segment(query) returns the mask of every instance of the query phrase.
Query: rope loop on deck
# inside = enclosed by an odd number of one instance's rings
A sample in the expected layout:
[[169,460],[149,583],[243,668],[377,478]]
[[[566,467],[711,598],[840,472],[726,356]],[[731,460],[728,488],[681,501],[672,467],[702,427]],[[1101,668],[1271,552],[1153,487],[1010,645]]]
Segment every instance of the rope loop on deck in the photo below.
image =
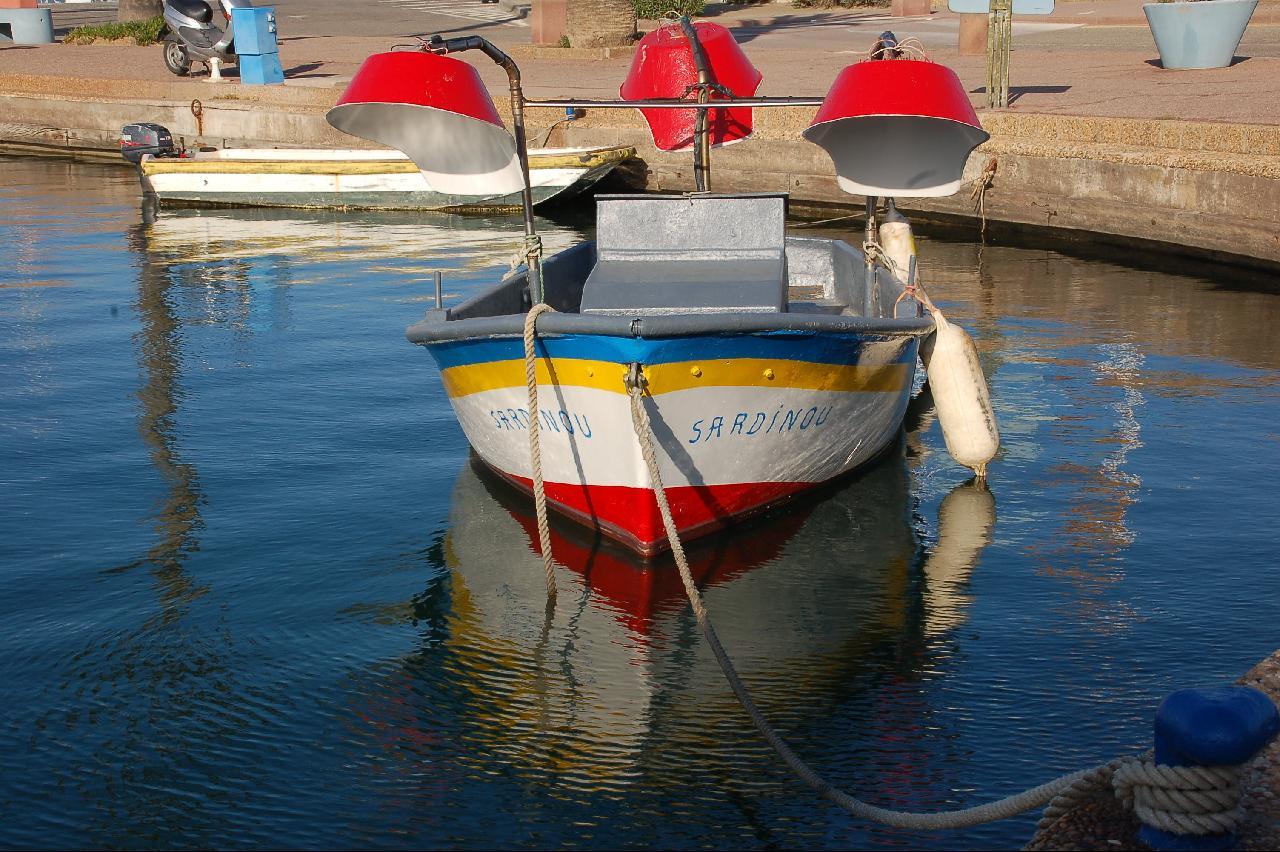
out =
[[535,504],[539,541],[542,553],[548,596],[548,610],[552,607],[557,594],[552,552],[540,447],[540,423],[537,380],[536,327],[538,317],[545,313],[554,312],[552,307],[543,302],[531,307],[525,318],[523,334],[529,417],[529,438],[533,489]]
[[641,365],[633,363],[624,381],[629,396],[633,427],[680,578],[698,624],[734,694],[761,735],[792,771],[818,795],[834,803],[853,816],[900,828],[919,830],[959,829],[1005,819],[1047,804],[1041,828],[1063,815],[1084,799],[1110,787],[1147,824],[1178,834],[1214,834],[1231,832],[1239,820],[1237,767],[1158,767],[1148,758],[1126,757],[1060,777],[1020,793],[990,803],[959,810],[930,813],[896,811],[875,806],[855,798],[832,786],[792,750],[759,710],[720,641],[693,577],[674,521],[659,468],[650,418],[645,403],[645,381]]
[[[541,236],[536,234],[530,234],[525,236],[523,245],[525,261],[530,265],[542,257],[543,251],[543,247]],[[546,306],[548,310],[553,310],[548,306]]]

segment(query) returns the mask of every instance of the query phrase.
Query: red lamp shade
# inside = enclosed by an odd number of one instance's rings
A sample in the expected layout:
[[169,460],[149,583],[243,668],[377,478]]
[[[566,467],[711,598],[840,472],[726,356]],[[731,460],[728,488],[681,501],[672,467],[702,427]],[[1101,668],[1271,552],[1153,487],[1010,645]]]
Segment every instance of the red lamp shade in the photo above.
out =
[[840,188],[848,193],[873,196],[934,197],[954,194],[960,187],[964,167],[971,152],[990,137],[982,128],[961,82],[950,68],[924,60],[897,59],[865,61],[846,67],[836,79],[804,137],[826,150],[834,162]]
[[435,191],[465,195],[502,195],[520,191],[524,185],[514,138],[507,132],[488,92],[473,66],[451,57],[423,52],[384,52],[367,58],[326,118],[338,130],[400,150],[418,165],[429,184]]
[[[628,75],[620,89],[623,100],[684,97],[689,86],[698,83],[698,74],[690,43],[679,26],[662,26],[644,36],[638,44]],[[707,57],[712,82],[722,85],[741,98],[754,95],[762,78],[761,73],[754,67],[726,28],[710,22],[699,22],[693,25]],[[687,150],[693,146],[697,109],[642,109],[641,113],[649,125],[654,144],[663,151]],[[711,144],[719,146],[742,140],[751,135],[753,118],[751,108],[711,110],[709,132]],[[712,95],[713,101],[721,96]]]

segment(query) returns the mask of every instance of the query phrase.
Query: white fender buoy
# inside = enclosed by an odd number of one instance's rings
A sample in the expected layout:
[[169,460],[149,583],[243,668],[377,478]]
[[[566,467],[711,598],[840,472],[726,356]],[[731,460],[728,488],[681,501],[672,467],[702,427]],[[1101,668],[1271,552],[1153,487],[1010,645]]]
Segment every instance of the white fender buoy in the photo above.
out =
[[891,262],[891,270],[903,284],[913,284],[915,261],[917,252],[913,232],[908,219],[898,212],[892,199],[888,199],[886,215],[879,227],[879,244],[883,253]]
[[879,229],[880,249],[899,279],[931,312],[935,320],[935,331],[920,343],[920,356],[925,365],[937,413],[949,454],[959,463],[974,470],[979,479],[985,479],[987,465],[999,449],[999,435],[987,385],[973,341],[962,328],[950,324],[918,285],[917,257],[914,236],[909,221],[897,211],[893,200],[889,199],[885,218]]
[[986,382],[975,345],[970,337],[961,327],[949,323],[938,308],[929,306],[935,321],[935,332],[922,342],[920,355],[926,369],[947,450],[956,462],[972,469],[979,478],[985,479],[987,465],[999,450],[999,433]]

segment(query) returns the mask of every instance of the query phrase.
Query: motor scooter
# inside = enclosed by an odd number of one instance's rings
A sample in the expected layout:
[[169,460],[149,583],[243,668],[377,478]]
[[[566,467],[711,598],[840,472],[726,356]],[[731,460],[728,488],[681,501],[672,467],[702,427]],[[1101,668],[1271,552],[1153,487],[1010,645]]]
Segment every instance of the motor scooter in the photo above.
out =
[[215,0],[225,24],[225,30],[217,25],[213,6],[204,0],[164,0],[163,11],[166,26],[163,44],[163,54],[166,67],[175,75],[188,76],[193,61],[203,61],[209,66],[211,79],[220,79],[219,64],[235,59],[231,10],[235,8],[253,8],[252,0]]

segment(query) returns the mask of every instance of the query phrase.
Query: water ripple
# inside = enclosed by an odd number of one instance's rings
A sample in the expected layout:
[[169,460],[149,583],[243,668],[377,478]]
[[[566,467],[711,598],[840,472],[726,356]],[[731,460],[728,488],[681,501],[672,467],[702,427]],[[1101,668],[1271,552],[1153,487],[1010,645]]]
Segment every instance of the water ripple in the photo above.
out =
[[[643,563],[561,521],[552,526],[559,598],[549,620],[530,502],[470,458],[429,358],[403,341],[403,329],[432,301],[434,271],[444,271],[448,300],[464,299],[505,268],[520,235],[517,219],[274,211],[175,211],[144,219],[127,169],[6,159],[0,172],[0,236],[16,260],[0,268],[0,680],[0,845],[27,847],[805,847],[986,848],[1022,845],[1034,817],[959,833],[912,833],[860,824],[813,800],[754,734],[701,640],[670,562]],[[800,754],[841,787],[888,807],[930,809],[982,802],[1147,744],[1153,706],[1174,687],[1232,679],[1277,644],[1267,626],[1280,617],[1269,494],[1280,464],[1277,439],[1280,297],[1041,251],[920,241],[932,296],[975,333],[1006,441],[987,491],[948,461],[926,390],[913,404],[902,441],[874,469],[736,533],[697,543],[689,555],[722,638],[761,706]],[[552,249],[583,239],[587,230],[571,221],[540,223]]]

